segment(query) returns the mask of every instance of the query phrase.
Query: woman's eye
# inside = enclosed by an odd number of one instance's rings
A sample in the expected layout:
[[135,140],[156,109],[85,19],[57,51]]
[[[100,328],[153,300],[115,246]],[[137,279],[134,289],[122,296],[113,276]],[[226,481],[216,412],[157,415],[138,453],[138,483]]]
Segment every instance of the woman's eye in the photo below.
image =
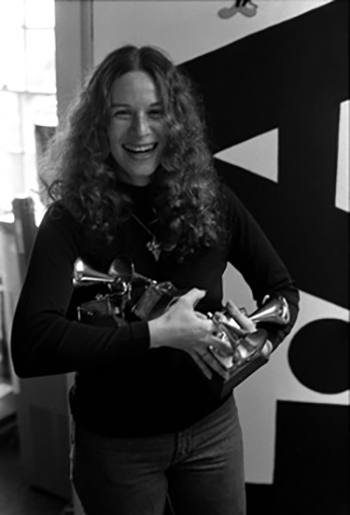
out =
[[113,112],[113,116],[114,118],[118,118],[122,119],[129,118],[131,115],[130,111],[129,111],[125,109],[121,110],[118,110]]
[[149,116],[151,116],[153,118],[160,118],[163,114],[163,110],[160,108],[156,108],[149,111]]

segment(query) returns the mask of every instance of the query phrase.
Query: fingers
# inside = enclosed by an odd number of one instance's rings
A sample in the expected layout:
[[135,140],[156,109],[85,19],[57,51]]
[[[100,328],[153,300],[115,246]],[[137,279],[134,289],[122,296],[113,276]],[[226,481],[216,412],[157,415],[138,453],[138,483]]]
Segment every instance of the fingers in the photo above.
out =
[[[226,332],[228,331],[232,338],[235,338],[243,336],[247,334],[247,331],[241,327],[237,321],[229,314],[229,316],[221,312],[215,312],[215,322],[220,324],[224,326]],[[218,325],[218,331],[220,334],[220,329]]]
[[204,290],[200,290],[196,288],[193,288],[179,299],[187,303],[192,307],[195,307],[198,302],[206,295],[206,291]]
[[204,320],[208,320],[208,316],[200,312],[196,311],[195,310],[195,315],[200,319]]
[[269,359],[271,354],[273,350],[273,345],[271,341],[270,340],[266,340],[265,344],[261,351],[261,354],[266,357],[265,358]]
[[248,332],[254,332],[256,328],[255,323],[247,317],[243,310],[241,310],[230,300],[226,303],[226,308],[232,317],[240,326],[240,327]]

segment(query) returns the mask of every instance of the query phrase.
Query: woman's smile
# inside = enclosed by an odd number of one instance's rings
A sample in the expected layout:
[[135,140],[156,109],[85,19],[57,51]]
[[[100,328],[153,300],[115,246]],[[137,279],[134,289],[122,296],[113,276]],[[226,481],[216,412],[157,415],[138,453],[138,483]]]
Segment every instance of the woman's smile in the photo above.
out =
[[134,157],[141,158],[148,158],[156,148],[158,144],[156,143],[152,143],[150,144],[142,144],[138,145],[128,144],[123,145],[124,150],[134,155]]

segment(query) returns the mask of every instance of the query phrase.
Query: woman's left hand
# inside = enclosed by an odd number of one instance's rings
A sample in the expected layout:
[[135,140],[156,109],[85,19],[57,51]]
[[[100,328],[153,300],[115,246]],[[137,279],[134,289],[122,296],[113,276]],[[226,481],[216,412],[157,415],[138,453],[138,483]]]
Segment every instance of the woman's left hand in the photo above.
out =
[[[244,337],[246,334],[255,332],[257,329],[255,322],[250,319],[246,314],[245,310],[238,308],[230,299],[225,307],[230,316],[234,319],[238,326],[236,330],[239,337]],[[270,340],[267,339],[263,347],[260,352],[268,359],[273,350],[273,345]]]
[[252,332],[256,331],[256,324],[246,315],[245,310],[239,308],[229,299],[225,307],[230,316],[236,321],[238,325],[237,332],[243,336],[248,333],[252,333]]

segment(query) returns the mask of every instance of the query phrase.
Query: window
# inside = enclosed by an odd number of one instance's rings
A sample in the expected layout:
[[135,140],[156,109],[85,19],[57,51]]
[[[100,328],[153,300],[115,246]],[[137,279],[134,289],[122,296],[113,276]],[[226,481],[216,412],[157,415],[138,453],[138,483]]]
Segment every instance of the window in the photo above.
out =
[[57,125],[56,104],[55,43],[55,0],[0,0],[0,214],[6,214],[12,210],[12,201],[16,196],[31,195],[37,203],[38,180],[37,179],[35,126],[53,127]]

